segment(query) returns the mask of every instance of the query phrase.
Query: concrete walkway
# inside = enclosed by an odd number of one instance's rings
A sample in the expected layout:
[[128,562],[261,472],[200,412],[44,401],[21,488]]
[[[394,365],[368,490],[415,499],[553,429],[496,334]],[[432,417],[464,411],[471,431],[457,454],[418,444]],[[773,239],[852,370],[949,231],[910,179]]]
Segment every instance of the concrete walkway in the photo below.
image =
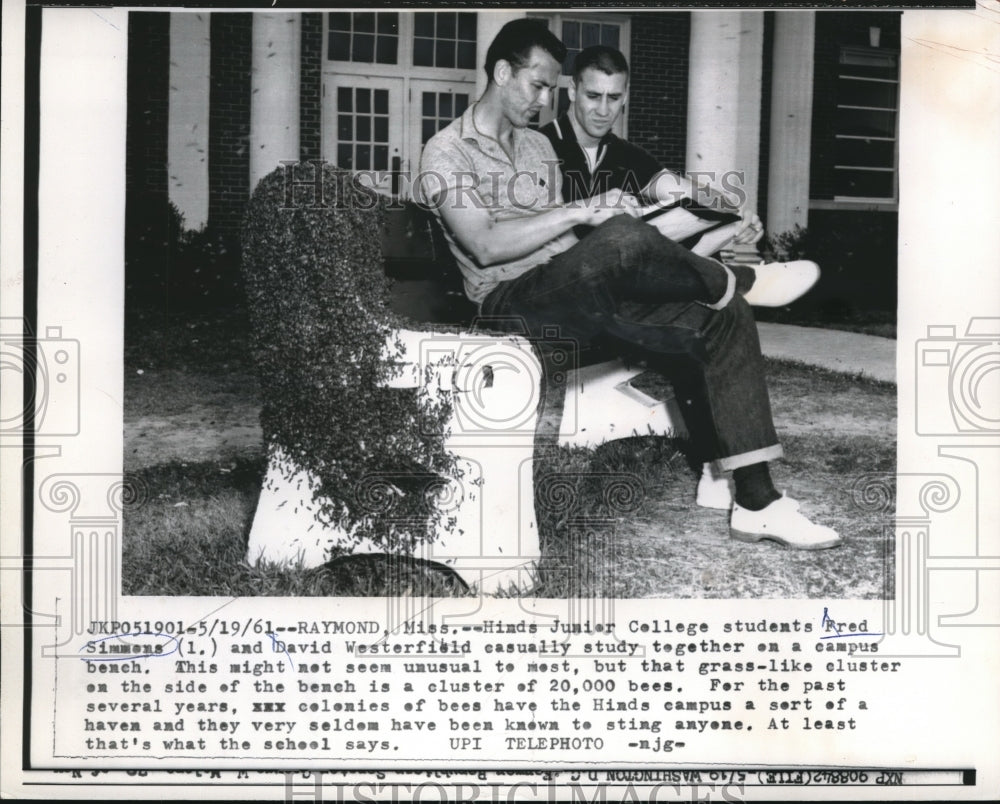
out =
[[762,351],[765,356],[793,361],[823,368],[834,371],[867,376],[880,381],[896,383],[896,340],[875,336],[843,331],[762,322],[758,322]]
[[[896,340],[837,330],[758,322],[763,352],[766,356],[788,360],[851,374],[862,374],[884,382],[896,383]],[[414,321],[460,322],[470,320],[474,312],[467,301],[453,292],[449,293],[439,282],[431,280],[408,280],[399,282],[393,288],[392,305],[395,312]]]

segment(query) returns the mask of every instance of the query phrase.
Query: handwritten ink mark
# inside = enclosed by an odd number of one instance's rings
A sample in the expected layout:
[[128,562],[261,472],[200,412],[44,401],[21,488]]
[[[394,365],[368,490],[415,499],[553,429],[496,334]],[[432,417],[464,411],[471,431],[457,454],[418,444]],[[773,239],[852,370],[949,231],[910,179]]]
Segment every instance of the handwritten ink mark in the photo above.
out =
[[180,642],[178,638],[166,634],[150,633],[137,633],[135,634],[118,634],[89,641],[85,643],[81,652],[86,652],[90,646],[113,639],[119,640],[131,637],[161,637],[174,643],[174,647],[168,651],[156,653],[128,653],[118,656],[94,655],[80,656],[80,660],[91,662],[107,662],[124,661],[151,658],[162,658],[180,650]]
[[877,637],[884,636],[881,632],[877,633],[861,632],[854,632],[842,633],[839,629],[836,622],[829,616],[828,607],[824,607],[823,616],[821,622],[821,630],[827,630],[827,623],[829,623],[832,630],[837,633],[819,637],[822,639],[831,639],[862,636]]
[[287,657],[290,666],[294,668],[294,664],[283,642],[277,639],[276,635],[272,632],[266,632],[272,641],[272,650],[277,652],[278,648],[277,645],[282,645],[281,649]]
[[119,32],[121,30],[118,26],[113,23],[97,12],[98,11],[91,10],[91,14],[92,13],[104,22]]

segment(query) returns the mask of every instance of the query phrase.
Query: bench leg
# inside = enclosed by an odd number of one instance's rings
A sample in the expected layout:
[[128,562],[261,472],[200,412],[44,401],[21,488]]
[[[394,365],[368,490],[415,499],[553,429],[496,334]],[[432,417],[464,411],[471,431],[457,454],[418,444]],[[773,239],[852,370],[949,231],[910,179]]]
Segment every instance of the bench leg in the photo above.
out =
[[563,446],[595,446],[608,441],[640,435],[684,436],[686,432],[679,407],[673,396],[665,401],[657,400],[630,385],[631,380],[646,370],[642,368],[627,366],[621,359],[577,369],[568,379],[565,402],[558,443]]
[[[248,539],[247,560],[252,566],[261,561],[283,567],[299,566],[303,568],[313,568],[323,564],[329,559],[331,546],[352,544],[351,535],[343,529],[333,528],[317,519],[313,491],[317,484],[309,473],[297,467],[278,450],[273,448]],[[362,549],[357,552],[373,552]]]
[[440,524],[437,537],[429,546],[429,557],[451,567],[472,588],[486,594],[522,594],[533,587],[540,550],[534,503],[532,456],[505,449],[466,449],[458,462],[463,477],[455,495],[461,497],[453,511],[454,521]]
[[[403,388],[424,381],[452,394],[453,406],[444,447],[456,458],[456,475],[441,487],[438,503],[439,517],[434,539],[417,547],[414,556],[450,566],[473,589],[486,594],[525,592],[534,585],[534,571],[540,553],[533,494],[533,453],[537,413],[529,402],[538,396],[542,370],[529,343],[519,338],[472,335],[457,336],[401,331],[405,371],[392,385]],[[331,528],[317,520],[312,499],[317,483],[278,451],[273,450],[250,533],[247,558],[252,564],[262,560],[284,566],[316,567],[328,561],[332,547],[353,552],[385,553],[384,549],[341,529]],[[483,383],[483,371],[489,368],[490,382]]]

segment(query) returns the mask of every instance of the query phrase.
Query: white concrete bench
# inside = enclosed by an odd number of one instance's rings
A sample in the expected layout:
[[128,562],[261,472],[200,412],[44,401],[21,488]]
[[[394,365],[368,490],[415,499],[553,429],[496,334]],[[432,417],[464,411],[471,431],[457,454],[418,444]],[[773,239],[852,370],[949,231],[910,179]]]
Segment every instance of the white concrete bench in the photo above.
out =
[[[433,539],[418,545],[412,557],[449,566],[469,587],[487,594],[531,590],[540,553],[533,489],[533,460],[543,377],[541,364],[533,346],[525,338],[467,332],[456,335],[403,330],[398,333],[404,348],[403,370],[391,386],[401,388],[429,387],[442,390],[451,397],[452,409],[445,446],[455,457],[460,479],[450,479],[438,499],[449,524],[439,526]],[[590,447],[635,435],[674,435],[684,431],[675,401],[657,401],[629,384],[643,370],[616,360],[570,370],[558,436],[558,445]],[[249,537],[247,560],[316,567],[326,562],[332,545],[349,546],[354,553],[379,553],[383,550],[357,534],[323,525],[315,516],[311,498],[316,481],[275,450],[271,457]],[[387,480],[379,492],[393,495],[392,482]]]
[[[382,353],[400,369],[383,387],[415,390],[452,403],[443,434],[443,449],[453,458],[455,471],[441,481],[431,474],[432,504],[421,509],[420,533],[432,524],[432,538],[406,541],[409,556],[449,566],[469,587],[487,594],[532,588],[540,553],[535,504],[533,466],[544,378],[538,350],[524,337],[478,331],[427,331],[416,322],[400,326]],[[319,376],[312,368],[335,369],[339,365],[322,352],[329,340],[316,340],[316,331],[334,331],[329,325],[356,308],[359,322],[370,310],[339,302],[338,312],[316,301],[317,287],[336,288],[340,298],[362,297],[374,283],[368,272],[380,270],[373,247],[380,234],[373,220],[383,220],[383,257],[386,228],[403,234],[438,267],[431,229],[406,220],[368,213],[371,198],[349,187],[349,174],[325,166],[321,194],[311,180],[289,185],[278,170],[261,181],[249,203],[244,246],[245,271],[265,406],[274,421],[303,401],[291,398],[287,376],[269,390],[263,380],[300,370],[303,395]],[[374,542],[365,524],[392,522],[401,476],[384,473],[353,479],[359,485],[346,491],[353,506],[351,516],[335,517],[331,497],[317,498],[318,479],[292,461],[289,450],[270,444],[268,465],[249,536],[247,561],[317,568],[336,555],[386,552],[386,541]],[[634,435],[682,433],[680,411],[635,389],[629,383],[642,370],[617,360],[579,367],[568,343],[561,364],[545,357],[553,372],[565,370],[565,399],[556,440],[547,429],[545,442],[586,447]],[[330,521],[356,521],[351,530],[330,526]],[[295,348],[291,363],[277,359]],[[324,361],[312,367],[302,354]],[[301,450],[303,434],[296,430],[297,449]],[[326,379],[337,382],[337,370]],[[300,341],[311,344],[303,353]]]

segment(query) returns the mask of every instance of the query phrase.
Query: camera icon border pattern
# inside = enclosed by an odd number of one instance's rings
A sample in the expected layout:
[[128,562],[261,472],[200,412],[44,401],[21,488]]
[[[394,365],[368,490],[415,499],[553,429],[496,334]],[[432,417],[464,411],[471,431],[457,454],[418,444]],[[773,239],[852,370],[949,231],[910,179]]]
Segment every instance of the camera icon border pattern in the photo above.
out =
[[30,380],[29,392],[22,403],[22,409],[11,416],[0,420],[0,438],[24,435],[30,421],[35,439],[77,436],[80,432],[80,361],[81,349],[79,340],[62,337],[62,326],[46,326],[44,338],[32,335],[23,318],[4,317],[0,323],[0,369],[3,373],[4,383],[14,381],[18,375],[22,382]]
[[[974,317],[969,320],[964,336],[959,337],[955,325],[928,325],[926,338],[916,341],[915,419],[917,436],[963,436],[1000,437],[1000,397],[990,400],[989,390],[1000,389],[1000,317]],[[995,387],[989,384],[995,378]]]

